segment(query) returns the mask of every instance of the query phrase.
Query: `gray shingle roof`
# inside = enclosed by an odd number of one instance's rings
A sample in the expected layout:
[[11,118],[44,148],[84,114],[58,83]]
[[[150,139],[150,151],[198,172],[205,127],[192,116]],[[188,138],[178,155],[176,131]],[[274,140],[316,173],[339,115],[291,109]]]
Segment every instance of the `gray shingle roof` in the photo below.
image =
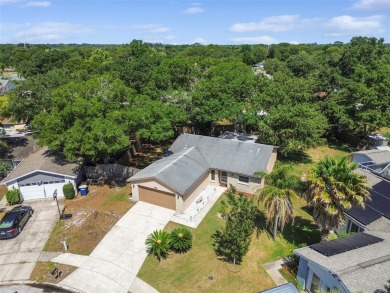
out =
[[385,162],[390,162],[390,151],[386,150],[379,150],[373,149],[375,150],[370,150],[354,152],[353,154],[355,154],[366,155],[370,160],[375,162],[376,164],[387,163]]
[[80,170],[80,165],[77,163],[70,163],[65,160],[62,156],[57,155],[50,151],[49,151],[47,147],[44,147],[31,154],[18,165],[3,181],[5,183],[16,179],[38,170],[43,171],[77,177]]
[[203,156],[196,147],[191,147],[182,150],[168,157],[165,157],[153,163],[130,178],[132,181],[140,179],[154,178],[165,184],[181,194],[185,194],[188,189],[209,169],[209,165]]
[[239,141],[189,134],[181,134],[168,150],[175,153],[187,147],[196,146],[203,155],[209,164],[210,168],[215,168],[221,170],[228,171],[245,175],[251,176],[258,171],[266,171],[269,160],[275,146],[253,143],[247,143]]
[[295,250],[297,254],[323,267],[331,273],[337,275],[350,292],[373,292],[380,289],[384,290],[385,286],[388,285],[390,266],[390,233],[375,231],[370,231],[365,233],[384,239],[384,241],[328,257],[308,247],[306,247]]
[[183,134],[177,138],[167,152],[172,154],[153,163],[130,178],[129,181],[133,181],[150,178],[155,178],[159,180],[180,193],[183,194],[206,172],[211,168],[251,176],[258,171],[266,171],[269,160],[274,148],[274,146],[243,142],[204,136],[188,134]]

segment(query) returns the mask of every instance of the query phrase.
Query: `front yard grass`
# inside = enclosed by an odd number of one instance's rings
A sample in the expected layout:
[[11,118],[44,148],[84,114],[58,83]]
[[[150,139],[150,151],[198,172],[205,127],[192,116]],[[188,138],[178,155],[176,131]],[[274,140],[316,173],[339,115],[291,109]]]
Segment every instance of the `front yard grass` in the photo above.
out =
[[[77,267],[61,264],[50,262],[42,262],[38,261],[35,266],[30,276],[30,280],[40,283],[52,283],[56,284],[60,282],[69,275],[77,269]],[[56,267],[58,271],[58,274],[52,274]]]
[[[309,244],[319,241],[320,235],[310,216],[306,211],[306,202],[299,198],[294,200],[295,222],[294,226],[287,227],[283,233],[279,233],[275,242],[265,226],[265,219],[261,215],[257,222],[257,228],[253,235],[249,251],[241,265],[235,267],[219,259],[216,255],[212,245],[213,241],[212,236],[214,232],[224,226],[224,221],[217,216],[221,206],[221,200],[226,196],[222,196],[205,217],[197,229],[190,229],[194,237],[192,250],[184,254],[177,254],[171,253],[168,258],[159,263],[154,257],[149,255],[145,261],[138,275],[142,279],[163,293],[168,292],[257,292],[271,287],[275,285],[262,266],[262,264],[288,255],[300,244],[305,243]],[[164,230],[170,231],[180,225],[170,222]]]
[[71,218],[67,220],[58,221],[50,236],[44,248],[45,251],[62,252],[64,249],[62,241],[66,240],[68,247],[68,252],[85,255],[89,255],[107,233],[126,212],[130,209],[133,204],[129,199],[130,187],[127,185],[123,187],[110,187],[106,185],[102,186],[90,186],[88,196],[82,196],[78,195],[74,200],[66,200],[64,214],[72,214]]

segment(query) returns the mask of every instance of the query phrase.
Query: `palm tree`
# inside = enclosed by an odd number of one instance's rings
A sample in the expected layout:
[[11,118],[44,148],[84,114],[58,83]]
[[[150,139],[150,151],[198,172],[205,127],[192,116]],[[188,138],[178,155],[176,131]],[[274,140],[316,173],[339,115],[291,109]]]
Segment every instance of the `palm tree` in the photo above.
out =
[[178,252],[185,252],[191,248],[192,246],[192,236],[191,232],[187,229],[183,227],[179,227],[171,231],[171,245],[174,250]]
[[337,159],[329,157],[325,157],[321,161],[314,165],[313,169],[308,179],[308,190],[307,194],[309,203],[313,208],[313,216],[316,222],[321,228],[321,234],[322,240],[327,240],[329,235],[330,231],[339,228],[344,222],[344,212],[355,206],[359,206],[364,208],[366,200],[370,199],[369,188],[366,177],[356,173],[354,171],[358,166],[356,163],[347,161],[346,157]]
[[285,225],[291,220],[293,220],[293,210],[292,197],[296,197],[297,195],[293,188],[297,187],[299,183],[297,178],[291,174],[291,166],[285,165],[279,165],[270,173],[265,173],[263,172],[257,173],[263,176],[267,185],[259,193],[259,201],[263,203],[266,210],[267,224],[273,223],[273,237],[275,240],[278,226],[282,231]]
[[149,253],[154,254],[158,260],[160,262],[161,258],[165,258],[168,253],[170,246],[171,239],[169,233],[165,231],[161,230],[156,230],[148,236],[145,242],[149,249]]

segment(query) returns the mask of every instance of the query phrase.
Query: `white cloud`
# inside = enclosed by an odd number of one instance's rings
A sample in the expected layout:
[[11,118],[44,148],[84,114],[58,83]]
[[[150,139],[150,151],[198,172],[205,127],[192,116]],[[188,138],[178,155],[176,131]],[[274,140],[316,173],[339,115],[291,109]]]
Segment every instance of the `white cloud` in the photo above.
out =
[[256,36],[254,37],[241,37],[233,38],[232,41],[236,43],[243,44],[270,44],[277,43],[277,41],[273,38],[269,36]]
[[376,15],[365,17],[354,17],[347,15],[342,16],[334,17],[329,20],[324,26],[330,31],[326,35],[335,37],[344,36],[367,35],[384,32],[384,29],[382,23],[384,17],[380,15]]
[[209,42],[205,39],[201,37],[199,37],[197,38],[193,41],[193,43],[206,44]]
[[170,31],[171,30],[167,27],[157,24],[147,24],[143,25],[135,25],[131,27],[145,32],[152,33],[165,33]]
[[234,24],[229,28],[230,31],[235,32],[250,32],[265,31],[280,32],[285,31],[289,31],[293,29],[299,25],[302,21],[299,15],[282,15],[278,16],[272,16],[264,18],[261,22],[238,23]]
[[185,14],[198,14],[203,13],[206,11],[203,8],[199,7],[191,7],[185,10],[184,11]]
[[25,42],[38,43],[54,41],[62,40],[66,37],[70,35],[75,35],[75,34],[88,32],[91,30],[83,26],[75,24],[59,22],[47,22],[30,25],[32,24],[27,24],[24,29],[18,31],[15,35],[18,40]]
[[390,10],[390,1],[388,0],[358,0],[353,6],[353,8],[361,10],[372,11],[383,11]]
[[31,2],[27,2],[24,6],[25,7],[48,7],[52,5],[52,3],[48,1],[29,1]]

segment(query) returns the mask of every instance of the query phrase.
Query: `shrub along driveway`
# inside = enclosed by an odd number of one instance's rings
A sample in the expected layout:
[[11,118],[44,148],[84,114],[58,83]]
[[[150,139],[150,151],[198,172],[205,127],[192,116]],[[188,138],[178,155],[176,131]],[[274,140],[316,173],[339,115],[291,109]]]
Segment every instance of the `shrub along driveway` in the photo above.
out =
[[38,258],[59,216],[56,202],[51,198],[46,199],[31,201],[24,203],[30,205],[34,208],[34,213],[27,223],[20,235],[13,239],[3,240],[0,241],[0,283],[6,281],[21,281],[28,280]]

